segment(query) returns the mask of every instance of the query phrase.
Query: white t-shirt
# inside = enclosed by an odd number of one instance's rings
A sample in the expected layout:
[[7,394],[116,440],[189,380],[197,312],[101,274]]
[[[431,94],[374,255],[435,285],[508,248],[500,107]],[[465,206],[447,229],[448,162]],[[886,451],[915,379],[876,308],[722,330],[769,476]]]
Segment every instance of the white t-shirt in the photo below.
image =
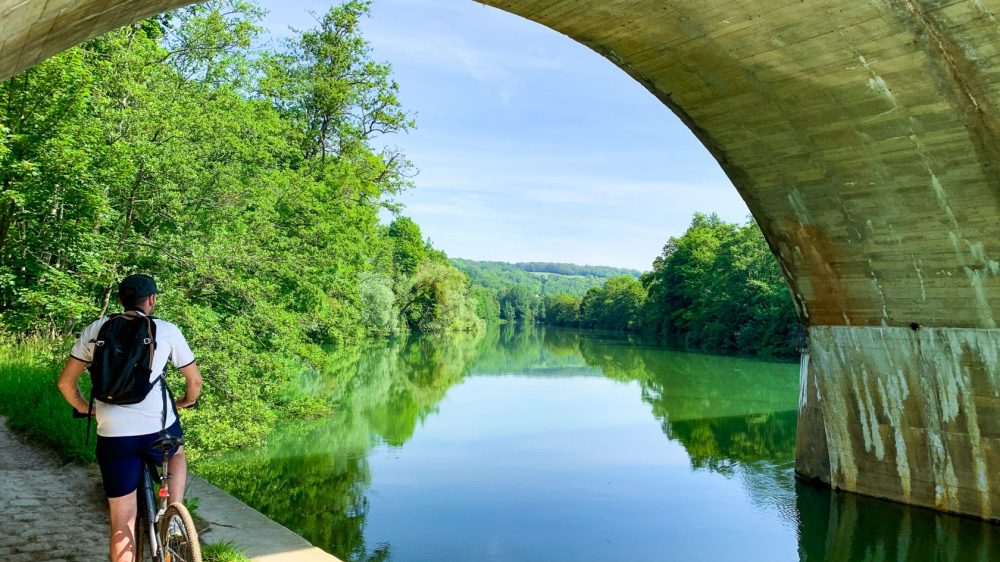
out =
[[[162,429],[163,393],[161,386],[163,382],[159,381],[141,402],[128,405],[114,405],[95,400],[94,404],[98,435],[105,437],[135,436],[156,433]],[[156,342],[152,363],[151,382],[161,375],[165,370],[168,360],[177,368],[186,367],[196,360],[181,332],[174,324],[155,318]],[[85,327],[72,349],[71,356],[89,364],[93,358],[96,339],[100,329],[110,317],[103,317]],[[166,426],[169,427],[177,420],[172,406],[168,404]]]

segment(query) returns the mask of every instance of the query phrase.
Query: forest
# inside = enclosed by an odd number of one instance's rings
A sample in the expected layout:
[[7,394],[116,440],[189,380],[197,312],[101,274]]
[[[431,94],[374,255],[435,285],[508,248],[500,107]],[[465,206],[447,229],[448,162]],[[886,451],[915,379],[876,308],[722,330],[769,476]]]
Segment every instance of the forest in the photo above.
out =
[[621,275],[639,278],[639,271],[601,266],[583,266],[574,264],[541,262],[519,263],[509,263],[493,261],[481,261],[453,258],[450,263],[468,275],[478,302],[477,312],[487,321],[537,322],[546,320],[546,305],[548,297],[563,294],[581,298],[589,289],[602,286],[609,278]]
[[638,279],[627,275],[610,278],[603,286],[591,288],[581,297],[566,293],[546,297],[544,321],[549,324],[609,330],[639,334],[666,345],[722,353],[732,353],[770,357],[797,357],[805,337],[784,278],[757,224],[751,221],[743,225],[726,223],[717,216],[697,213],[685,234],[669,239],[649,270]]
[[647,273],[601,266],[547,263],[508,263],[452,259],[450,263],[470,276],[480,316],[488,320],[544,324],[627,333],[667,346],[720,353],[792,358],[797,357],[805,337],[783,276],[757,224],[752,221],[742,225],[727,223],[715,215],[696,213],[684,234],[669,239]]
[[[242,0],[221,0],[197,5],[118,29],[64,52],[0,84],[0,321],[7,339],[36,338],[53,342],[53,357],[65,357],[66,341],[94,318],[117,310],[115,284],[129,272],[151,273],[161,286],[156,314],[179,324],[196,353],[207,381],[203,407],[190,413],[189,436],[197,449],[209,450],[256,443],[281,413],[309,414],[329,407],[296,392],[287,383],[298,371],[324,369],[325,345],[346,345],[410,330],[436,332],[477,330],[482,326],[465,276],[425,241],[416,223],[400,214],[393,197],[409,187],[414,168],[405,155],[387,145],[387,139],[414,127],[413,119],[400,105],[389,65],[373,60],[358,23],[368,10],[367,2],[351,0],[318,15],[315,25],[274,48],[260,47],[262,10]],[[387,210],[395,220],[379,220]]]

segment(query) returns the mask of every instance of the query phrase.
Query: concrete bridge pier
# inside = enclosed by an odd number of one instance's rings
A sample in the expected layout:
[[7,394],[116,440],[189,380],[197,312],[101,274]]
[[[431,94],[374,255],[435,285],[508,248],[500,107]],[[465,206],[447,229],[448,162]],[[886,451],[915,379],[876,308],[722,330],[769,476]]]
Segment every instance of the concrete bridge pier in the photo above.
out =
[[808,354],[802,358],[797,472],[804,477],[818,479],[840,489],[953,512],[976,515],[993,520],[1000,519],[1000,329],[925,328],[914,325],[910,327],[886,327],[812,326]]

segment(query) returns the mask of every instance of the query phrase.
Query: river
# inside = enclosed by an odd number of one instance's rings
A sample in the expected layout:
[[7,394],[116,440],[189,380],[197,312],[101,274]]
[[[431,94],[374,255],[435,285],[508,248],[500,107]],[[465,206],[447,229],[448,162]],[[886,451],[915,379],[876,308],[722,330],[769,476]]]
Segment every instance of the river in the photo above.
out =
[[336,368],[302,379],[303,390],[332,397],[337,408],[327,419],[280,426],[261,449],[237,452],[200,463],[200,474],[344,561],[688,561],[981,562],[1000,560],[1000,526],[797,483],[793,473],[799,365],[671,351],[605,335],[554,328],[499,326],[477,336],[419,337],[335,354]]

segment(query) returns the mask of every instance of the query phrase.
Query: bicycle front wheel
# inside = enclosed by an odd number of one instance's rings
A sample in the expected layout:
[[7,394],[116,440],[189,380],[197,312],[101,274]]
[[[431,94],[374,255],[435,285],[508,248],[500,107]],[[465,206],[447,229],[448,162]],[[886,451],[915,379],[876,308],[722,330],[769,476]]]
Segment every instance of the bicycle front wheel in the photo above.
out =
[[167,507],[160,522],[160,538],[169,562],[202,562],[200,546],[194,523],[187,509],[181,503],[174,503]]

